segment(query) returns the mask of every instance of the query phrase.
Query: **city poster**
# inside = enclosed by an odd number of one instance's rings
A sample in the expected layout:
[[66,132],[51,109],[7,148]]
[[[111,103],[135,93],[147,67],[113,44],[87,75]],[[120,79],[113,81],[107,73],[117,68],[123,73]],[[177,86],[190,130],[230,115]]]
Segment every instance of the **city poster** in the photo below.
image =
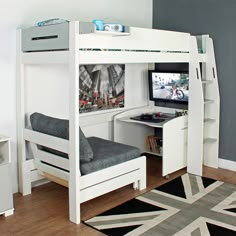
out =
[[81,65],[79,68],[80,77],[79,75],[79,109],[80,113],[90,112],[95,111],[111,109],[124,107],[124,100],[125,70],[125,64],[100,64],[98,65]]

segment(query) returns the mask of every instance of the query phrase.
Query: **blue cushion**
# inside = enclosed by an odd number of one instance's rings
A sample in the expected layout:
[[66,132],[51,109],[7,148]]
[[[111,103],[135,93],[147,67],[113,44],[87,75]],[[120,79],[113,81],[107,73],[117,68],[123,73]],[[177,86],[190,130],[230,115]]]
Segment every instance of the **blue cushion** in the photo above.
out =
[[[60,119],[44,115],[44,114],[39,113],[35,112],[30,116],[30,120],[31,124],[33,130],[50,135],[60,138],[69,140],[69,121],[64,119]],[[79,127],[80,137],[80,162],[88,162],[92,160],[93,158],[93,152],[91,147],[87,140],[87,139],[81,129]],[[54,154],[63,156],[68,158],[68,156],[56,150],[47,147],[43,147],[44,150],[47,151],[54,153]]]

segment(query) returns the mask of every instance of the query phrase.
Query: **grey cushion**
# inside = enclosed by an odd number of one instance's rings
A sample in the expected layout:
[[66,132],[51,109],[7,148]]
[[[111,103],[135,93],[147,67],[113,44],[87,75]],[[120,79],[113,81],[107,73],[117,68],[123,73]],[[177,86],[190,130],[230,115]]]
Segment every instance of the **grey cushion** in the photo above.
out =
[[80,145],[79,143],[80,147],[79,145],[80,151],[80,161],[81,163],[86,162],[84,163],[89,162],[93,159],[93,151],[87,139],[82,131],[80,127],[79,126]]
[[95,137],[89,137],[87,139],[89,143],[93,150],[94,155],[92,160],[90,162],[86,163],[82,163],[80,166],[81,174],[83,175],[87,174],[118,164],[131,160],[140,156],[141,155],[141,151],[137,148],[132,146],[122,144],[110,141]]
[[36,112],[30,115],[30,119],[31,125],[33,130],[50,135],[68,140],[69,138],[69,122],[68,120],[60,119],[44,115],[45,114],[37,113]]
[[[60,119],[44,115],[45,114],[38,113],[34,113],[30,116],[30,120],[31,124],[33,130],[50,135],[60,138],[66,139],[69,140],[69,121],[64,119]],[[87,139],[81,129],[79,127],[80,137],[80,162],[90,162],[93,157],[93,153],[92,149],[87,140]],[[43,147],[44,150],[47,151],[51,152],[57,155],[63,156],[68,158],[68,155],[65,154],[47,147]]]

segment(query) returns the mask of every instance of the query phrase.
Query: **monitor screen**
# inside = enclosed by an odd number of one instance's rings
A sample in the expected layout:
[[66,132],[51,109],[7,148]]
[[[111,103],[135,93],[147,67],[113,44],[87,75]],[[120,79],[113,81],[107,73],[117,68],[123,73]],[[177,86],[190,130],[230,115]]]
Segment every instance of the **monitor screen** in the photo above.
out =
[[150,100],[155,101],[172,102],[177,103],[188,104],[189,82],[189,75],[188,73],[184,73],[176,72],[178,73],[170,72],[172,73],[166,72],[149,71],[149,90]]

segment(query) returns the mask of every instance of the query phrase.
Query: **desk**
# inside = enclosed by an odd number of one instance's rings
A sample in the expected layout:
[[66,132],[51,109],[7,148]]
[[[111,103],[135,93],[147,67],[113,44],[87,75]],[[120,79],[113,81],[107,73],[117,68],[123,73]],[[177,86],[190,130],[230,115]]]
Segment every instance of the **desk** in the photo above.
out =
[[139,148],[143,152],[147,152],[146,146],[145,137],[150,135],[154,135],[155,129],[162,129],[162,139],[163,143],[162,152],[162,175],[166,176],[182,168],[186,167],[187,160],[187,116],[182,116],[170,119],[166,119],[164,122],[158,123],[146,122],[133,120],[129,118],[143,113],[150,112],[155,112],[151,109],[137,108],[139,109],[135,109],[123,112],[115,116],[114,121],[114,139],[115,141],[135,146]]

